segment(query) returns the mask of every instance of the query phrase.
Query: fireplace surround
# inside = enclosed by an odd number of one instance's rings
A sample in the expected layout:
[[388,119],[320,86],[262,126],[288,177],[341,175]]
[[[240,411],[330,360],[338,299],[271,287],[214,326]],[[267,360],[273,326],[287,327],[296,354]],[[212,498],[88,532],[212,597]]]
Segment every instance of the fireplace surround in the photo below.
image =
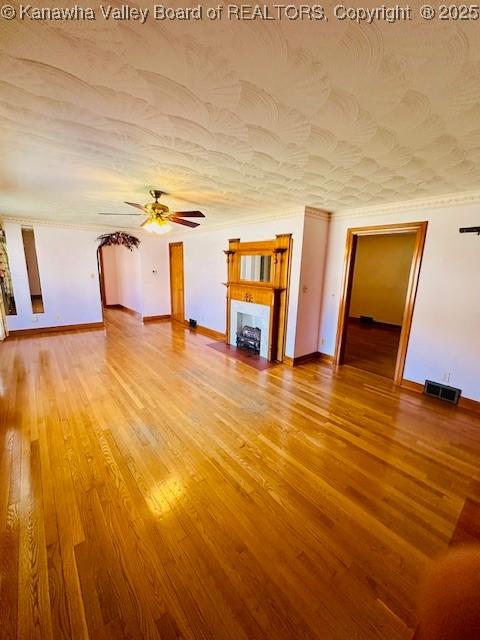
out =
[[268,359],[269,343],[270,317],[270,307],[266,305],[262,305],[233,299],[231,302],[230,313],[230,322],[227,343],[237,346],[237,336],[245,325],[260,329],[260,344],[259,355]]
[[229,240],[229,247],[226,251],[228,272],[226,313],[227,317],[227,344],[237,346],[237,335],[244,325],[260,329],[260,356],[272,362],[283,362],[286,331],[288,296],[292,243],[291,234],[281,234],[271,240],[252,242],[242,242],[238,239]]

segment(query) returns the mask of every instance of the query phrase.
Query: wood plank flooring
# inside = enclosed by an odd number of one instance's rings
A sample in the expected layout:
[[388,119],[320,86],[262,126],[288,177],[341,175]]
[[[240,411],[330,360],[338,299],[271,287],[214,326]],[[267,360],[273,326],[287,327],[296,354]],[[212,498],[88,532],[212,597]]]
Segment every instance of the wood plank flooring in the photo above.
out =
[[319,363],[259,371],[208,347],[212,340],[166,322],[144,325],[121,311],[108,311],[107,329],[11,339],[0,345],[0,638],[7,640],[236,639],[411,640],[416,624],[415,605],[418,582],[430,559],[447,548],[463,512],[469,537],[478,529],[468,523],[480,498],[480,417],[393,386],[388,380],[344,366],[338,373]]
[[401,327],[363,324],[354,319],[349,319],[348,326],[344,360],[345,364],[389,378],[393,380],[400,338]]

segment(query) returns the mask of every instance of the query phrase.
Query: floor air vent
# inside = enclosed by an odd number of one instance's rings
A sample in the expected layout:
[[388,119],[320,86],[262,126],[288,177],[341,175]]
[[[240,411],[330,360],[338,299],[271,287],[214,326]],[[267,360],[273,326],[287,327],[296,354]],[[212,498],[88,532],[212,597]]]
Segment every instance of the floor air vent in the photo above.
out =
[[453,404],[458,404],[461,393],[460,389],[455,388],[431,381],[425,380],[424,393],[427,395],[439,398],[442,400],[449,402]]

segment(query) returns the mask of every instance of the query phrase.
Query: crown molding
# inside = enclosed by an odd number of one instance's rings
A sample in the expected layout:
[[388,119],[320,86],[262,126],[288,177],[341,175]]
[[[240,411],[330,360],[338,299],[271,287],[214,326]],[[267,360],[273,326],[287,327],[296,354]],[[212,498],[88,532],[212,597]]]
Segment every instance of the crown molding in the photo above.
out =
[[331,212],[326,210],[309,206],[305,206],[305,217],[308,217],[325,221],[330,221],[332,214]]
[[480,192],[469,192],[465,193],[455,193],[416,199],[406,201],[394,202],[385,204],[341,209],[333,214],[334,219],[351,218],[380,215],[389,215],[418,209],[447,207],[480,203]]
[[[302,207],[298,207],[296,211],[293,207],[290,210],[281,212],[273,212],[269,214],[265,214],[256,216],[247,216],[239,217],[233,220],[217,222],[217,223],[206,224],[197,230],[198,233],[206,233],[213,230],[230,229],[233,227],[248,225],[255,223],[271,223],[281,219],[300,217],[304,217],[304,211]],[[182,229],[180,233],[188,235],[188,231]]]
[[[464,193],[454,193],[383,204],[339,209],[333,212],[310,206],[293,208],[282,212],[273,212],[266,214],[244,216],[233,219],[216,222],[208,222],[195,230],[195,235],[202,235],[208,232],[256,223],[272,222],[281,219],[300,217],[308,217],[328,221],[333,219],[356,218],[395,214],[419,209],[448,207],[480,203],[480,192],[468,192]],[[154,236],[139,227],[134,227],[106,224],[84,224],[47,219],[9,216],[0,214],[0,222],[11,222],[27,226],[32,225],[71,229],[95,231],[120,230],[137,233],[147,237]],[[173,236],[190,237],[191,231],[176,228],[172,233],[161,237],[167,238]]]
[[132,231],[146,233],[138,227],[115,226],[106,224],[102,225],[70,223],[60,221],[44,219],[21,217],[8,216],[0,214],[0,223],[13,223],[28,226],[43,226],[48,227],[81,230],[105,232],[107,230],[123,230],[131,232]]
[[[119,230],[138,233],[146,237],[154,237],[152,233],[145,231],[139,227],[131,227],[107,224],[102,225],[96,224],[84,224],[45,219],[9,216],[0,214],[0,222],[9,222],[27,226],[41,226],[70,229],[104,232],[110,230]],[[279,212],[273,212],[269,214],[262,214],[258,216],[244,216],[229,220],[203,224],[195,230],[195,235],[201,235],[215,230],[228,229],[241,225],[246,225],[254,223],[274,222],[279,219],[302,217],[305,215],[302,207],[296,209],[292,207],[289,211]],[[171,233],[155,237],[166,238],[174,236],[190,237],[192,231],[181,228],[174,228]]]

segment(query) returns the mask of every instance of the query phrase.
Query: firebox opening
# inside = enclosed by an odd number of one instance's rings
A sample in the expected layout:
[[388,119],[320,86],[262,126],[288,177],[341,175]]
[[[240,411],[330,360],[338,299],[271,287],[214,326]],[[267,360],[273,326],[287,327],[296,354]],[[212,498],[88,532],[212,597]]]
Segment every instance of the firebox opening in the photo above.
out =
[[251,350],[258,354],[260,353],[261,345],[261,329],[256,325],[260,324],[256,320],[255,316],[239,312],[237,315],[237,322],[236,343],[237,347]]

